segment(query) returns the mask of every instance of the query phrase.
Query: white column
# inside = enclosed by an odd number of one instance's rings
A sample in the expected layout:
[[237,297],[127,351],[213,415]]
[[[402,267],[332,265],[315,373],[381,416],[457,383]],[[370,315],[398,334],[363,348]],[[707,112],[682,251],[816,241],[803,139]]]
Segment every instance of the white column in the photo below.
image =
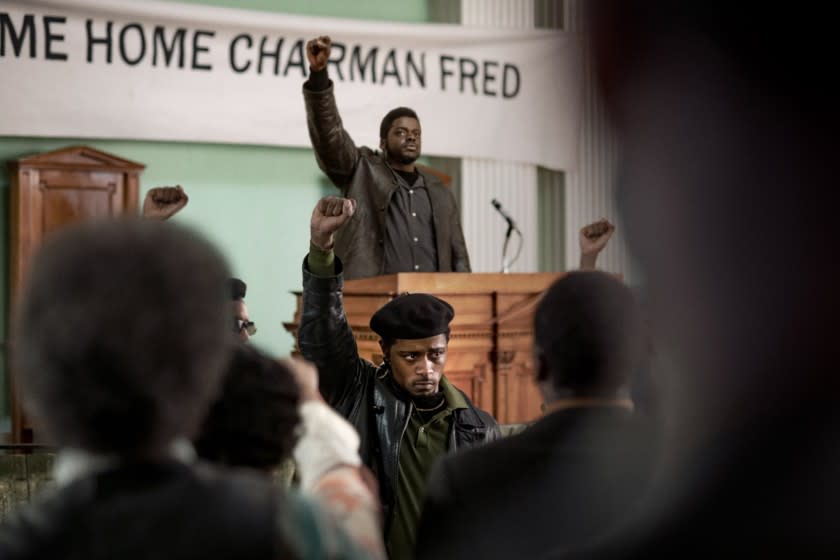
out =
[[[501,251],[507,224],[491,205],[491,200],[496,198],[516,221],[524,240],[521,255],[510,272],[537,272],[538,265],[537,170],[533,165],[500,162],[491,160],[467,158],[462,160],[461,177],[461,206],[464,232],[474,272],[499,272],[501,268]],[[534,9],[533,0],[461,0],[461,24],[470,26],[534,28]],[[508,252],[511,257],[516,251],[519,241],[514,233]]]
[[[506,212],[512,216],[522,234],[522,248],[520,256],[511,268],[511,272],[537,272],[538,254],[537,201],[536,194],[537,174],[535,166],[526,164],[504,163],[487,160],[469,158],[462,161],[462,177],[461,206],[464,217],[464,232],[474,272],[500,272],[502,267],[501,255],[507,223],[491,204],[491,200],[497,199]],[[514,232],[508,247],[508,256],[513,258],[520,243],[519,237]]]
[[[624,232],[621,223],[617,223],[618,215],[614,202],[618,148],[613,134],[607,122],[603,106],[596,94],[595,80],[586,46],[584,49],[585,61],[583,79],[583,89],[579,152],[577,168],[566,173],[566,252],[566,265],[568,269],[577,268],[579,261],[578,232],[581,227],[604,216],[617,224],[617,230],[604,252],[599,256],[598,268],[611,272],[629,275],[629,259],[624,241]],[[564,18],[566,30],[585,33],[584,10],[585,0],[564,0]]]

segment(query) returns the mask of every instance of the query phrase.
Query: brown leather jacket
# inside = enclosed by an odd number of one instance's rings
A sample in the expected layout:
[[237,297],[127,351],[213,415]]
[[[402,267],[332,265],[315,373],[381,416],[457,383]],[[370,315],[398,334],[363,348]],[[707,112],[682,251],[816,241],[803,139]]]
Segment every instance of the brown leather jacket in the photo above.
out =
[[[331,85],[324,91],[313,91],[303,88],[309,133],[319,166],[341,191],[342,196],[355,199],[357,203],[355,216],[335,235],[335,253],[345,264],[344,279],[362,278],[384,274],[385,217],[393,194],[398,187],[398,182],[382,154],[365,147],[357,147],[343,127]],[[430,197],[435,231],[439,272],[470,272],[470,264],[460,220],[459,211],[452,192],[431,174],[421,172]]]

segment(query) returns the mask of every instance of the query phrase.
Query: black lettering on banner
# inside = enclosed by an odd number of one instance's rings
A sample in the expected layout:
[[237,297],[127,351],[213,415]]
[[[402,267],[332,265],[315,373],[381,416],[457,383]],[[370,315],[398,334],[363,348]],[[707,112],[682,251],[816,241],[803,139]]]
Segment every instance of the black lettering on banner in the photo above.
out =
[[376,59],[378,51],[378,47],[371,48],[363,63],[361,59],[361,46],[357,45],[353,48],[351,55],[349,76],[351,81],[355,81],[355,70],[358,70],[361,82],[366,80],[366,71],[369,64],[371,71],[371,82],[376,84]]
[[202,37],[207,37],[211,38],[215,36],[215,31],[198,30],[193,33],[192,50],[192,64],[191,66],[193,70],[201,70],[208,71],[212,70],[212,64],[203,64],[199,63],[198,58],[201,53],[209,52],[209,47],[199,44]]
[[50,26],[54,23],[57,24],[65,24],[67,20],[67,17],[53,16],[44,16],[43,20],[44,24],[45,42],[45,58],[48,60],[67,60],[69,56],[65,53],[53,52],[53,41],[63,42],[65,38],[63,34],[59,34],[53,33]]
[[298,39],[290,49],[289,56],[283,75],[286,76],[291,67],[299,67],[301,72],[302,77],[307,77],[305,61],[306,59],[304,52],[304,42],[302,39]]
[[158,25],[153,29],[153,50],[152,65],[157,67],[159,48],[162,52],[165,65],[169,67],[177,49],[178,57],[178,68],[184,68],[185,64],[185,46],[186,28],[177,28],[169,44],[167,44],[165,33],[166,29],[162,26]]
[[402,87],[402,80],[400,77],[397,66],[395,49],[391,49],[385,59],[382,70],[382,76],[381,83],[384,84],[387,77],[392,76],[396,78],[398,86]]
[[[120,54],[123,61],[129,65],[136,65],[144,58],[146,51],[146,41],[144,32],[140,23],[130,23],[122,28],[119,35]],[[137,30],[140,42],[140,51],[136,58],[130,59],[126,50],[126,35],[129,30]]]
[[22,50],[25,38],[29,35],[29,44],[30,58],[36,58],[36,35],[34,15],[30,14],[25,14],[22,21],[20,32],[18,33],[8,13],[4,12],[0,14],[0,56],[6,56],[6,38],[8,34],[15,57],[19,57]]
[[449,55],[440,55],[441,81],[441,90],[446,92],[446,76],[454,76],[454,72],[446,67],[446,62],[454,62],[455,58]]
[[[514,65],[506,63],[503,69],[502,90],[504,98],[510,98],[514,97],[518,94],[520,87],[520,74],[518,68]],[[509,71],[511,70],[512,76],[509,83]]]
[[231,41],[229,49],[229,63],[234,72],[243,73],[249,69],[251,65],[251,60],[247,60],[243,67],[236,64],[235,51],[237,47],[237,43],[241,40],[247,40],[247,49],[251,49],[253,45],[253,39],[248,33],[243,33],[238,35]]
[[425,77],[426,73],[425,56],[425,52],[420,52],[420,68],[416,66],[413,56],[413,52],[409,50],[406,56],[406,86],[411,86],[411,70],[413,70],[421,87],[425,89]]
[[498,67],[499,62],[491,61],[483,61],[483,91],[484,95],[489,96],[498,96],[498,91],[492,91],[489,89],[489,85],[496,80],[496,74],[491,74],[490,67]]
[[106,52],[106,64],[112,64],[112,34],[113,22],[109,21],[106,24],[106,36],[103,38],[95,38],[93,35],[93,19],[86,19],[87,43],[87,63],[93,63],[93,46],[97,44],[105,44],[107,49]]
[[472,85],[473,93],[477,95],[478,91],[476,82],[476,78],[478,71],[478,65],[474,60],[467,58],[459,58],[460,76],[460,84],[459,91],[463,93],[464,91],[464,81],[469,78]]
[[259,55],[257,69],[257,73],[261,75],[263,72],[263,61],[267,58],[274,58],[274,75],[279,75],[280,71],[280,55],[284,39],[282,38],[278,38],[275,44],[274,51],[266,50],[266,44],[269,40],[268,36],[263,36],[260,42]]
[[[344,59],[346,52],[346,47],[343,43],[337,42],[332,42],[330,59],[328,61],[328,67],[333,64],[337,77],[340,81],[344,81],[344,78],[340,64]],[[341,53],[336,56],[334,54],[339,52]]]

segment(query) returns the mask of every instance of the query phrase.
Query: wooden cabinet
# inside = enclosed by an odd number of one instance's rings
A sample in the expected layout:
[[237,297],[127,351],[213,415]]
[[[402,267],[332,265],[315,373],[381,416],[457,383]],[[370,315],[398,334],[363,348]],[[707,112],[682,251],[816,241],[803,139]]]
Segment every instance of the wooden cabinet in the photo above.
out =
[[[139,176],[145,166],[89,147],[76,146],[19,159],[9,163],[11,193],[10,191],[10,302],[12,306],[24,283],[26,271],[32,256],[43,240],[52,232],[73,223],[100,217],[137,212],[139,192]],[[14,371],[6,370],[11,372],[12,398],[11,402],[13,441],[26,443],[33,441],[32,431],[23,414],[14,390]]]
[[[452,273],[401,273],[345,282],[344,295],[345,311],[354,333],[361,356],[377,364],[382,362],[379,338],[369,327],[369,321],[374,312],[398,294],[405,292],[422,292],[434,294],[450,303],[455,310],[445,374],[454,384],[464,391],[476,405],[491,413],[500,423],[507,424],[531,421],[541,416],[542,399],[533,381],[533,315],[543,293],[562,273],[506,274]],[[293,321],[284,325],[296,338],[301,312],[301,293],[296,291],[297,309]]]

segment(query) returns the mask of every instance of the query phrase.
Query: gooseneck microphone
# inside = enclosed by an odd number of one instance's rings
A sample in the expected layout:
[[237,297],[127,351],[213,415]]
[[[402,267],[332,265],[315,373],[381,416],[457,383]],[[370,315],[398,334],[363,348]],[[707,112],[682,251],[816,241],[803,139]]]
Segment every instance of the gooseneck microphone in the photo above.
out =
[[[514,220],[503,208],[499,201],[494,198],[491,201],[491,203],[498,213],[504,218],[508,225],[502,249],[502,272],[506,273],[510,272],[510,268],[520,255],[523,244],[523,237]],[[520,242],[516,255],[510,261],[507,257],[507,250],[511,235],[514,230],[517,234]]]
[[518,231],[518,229],[513,219],[503,208],[501,204],[498,200],[494,198],[491,202],[493,206],[507,222],[510,227]]

